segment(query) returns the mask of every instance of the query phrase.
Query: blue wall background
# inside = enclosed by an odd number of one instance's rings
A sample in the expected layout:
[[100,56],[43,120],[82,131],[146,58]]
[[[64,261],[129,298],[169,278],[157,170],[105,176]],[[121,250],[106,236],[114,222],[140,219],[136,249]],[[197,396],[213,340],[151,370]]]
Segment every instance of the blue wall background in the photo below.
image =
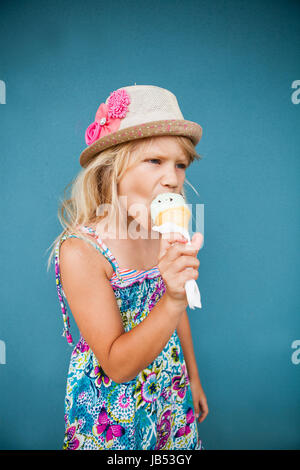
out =
[[[84,133],[98,106],[114,89],[135,84],[151,84],[169,89],[176,95],[185,118],[199,122],[203,128],[203,137],[196,149],[205,157],[188,169],[187,178],[199,192],[199,197],[187,187],[189,202],[205,204],[205,245],[198,255],[201,262],[198,281],[203,303],[203,309],[188,310],[200,375],[210,412],[198,428],[206,449],[300,449],[300,379],[299,260],[300,38],[299,1],[224,1],[220,0],[146,1],[12,1],[0,2],[0,78],[5,84],[6,99],[0,108],[1,199],[1,272],[0,449],[61,449],[64,431],[63,408],[66,378],[71,349],[61,334],[63,325],[55,284],[54,265],[47,274],[48,247],[61,230],[56,213],[65,186],[80,171],[79,154],[85,148]],[[74,334],[76,326],[72,318],[71,327]]]

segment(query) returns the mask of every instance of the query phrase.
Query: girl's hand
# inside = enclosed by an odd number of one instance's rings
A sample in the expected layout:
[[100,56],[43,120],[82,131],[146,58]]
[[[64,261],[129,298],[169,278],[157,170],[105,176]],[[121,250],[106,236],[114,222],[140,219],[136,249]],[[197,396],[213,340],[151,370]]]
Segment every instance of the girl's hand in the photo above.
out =
[[179,233],[166,233],[162,234],[159,257],[158,267],[167,288],[166,291],[169,296],[174,300],[180,302],[186,306],[188,304],[185,291],[185,282],[190,279],[197,279],[200,262],[197,258],[197,254],[202,244],[203,238],[202,234],[198,233],[193,236],[192,243],[191,245],[186,245],[187,240]]
[[[197,419],[198,417],[198,423],[203,422],[207,415],[209,411],[207,403],[207,400],[204,392],[199,378],[194,378],[190,379],[190,386],[191,388],[194,407],[196,418]],[[201,411],[201,416],[199,416],[199,415]]]

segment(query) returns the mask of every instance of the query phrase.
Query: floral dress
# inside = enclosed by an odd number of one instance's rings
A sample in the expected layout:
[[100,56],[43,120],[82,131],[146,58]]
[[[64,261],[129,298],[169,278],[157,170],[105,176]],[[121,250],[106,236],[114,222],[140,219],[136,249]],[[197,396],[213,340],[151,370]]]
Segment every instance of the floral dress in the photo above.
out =
[[[179,338],[175,330],[165,347],[151,364],[130,381],[122,383],[116,383],[105,373],[88,344],[82,336],[72,351],[67,379],[65,402],[65,429],[63,449],[134,450],[151,450],[204,449],[202,442],[199,438],[188,374]],[[92,228],[82,225],[81,231],[91,234],[95,239],[95,243],[87,237],[70,234],[63,236],[56,245],[55,258],[56,286],[63,316],[64,326],[63,336],[73,345],[68,314],[64,298],[66,299],[60,280],[59,259],[59,249],[63,241],[69,237],[82,238],[94,246],[110,263],[114,270],[110,281],[121,315],[125,332],[130,330],[143,321],[165,292],[165,284],[157,266],[149,270],[120,269],[114,256]]]

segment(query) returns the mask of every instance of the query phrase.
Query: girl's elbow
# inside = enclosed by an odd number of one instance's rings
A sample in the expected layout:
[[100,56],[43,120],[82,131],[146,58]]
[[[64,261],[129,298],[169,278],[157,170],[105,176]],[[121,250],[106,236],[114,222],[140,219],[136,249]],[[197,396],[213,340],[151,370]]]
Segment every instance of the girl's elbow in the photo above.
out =
[[123,384],[131,382],[134,378],[135,380],[136,375],[131,374],[131,375],[123,373],[123,375],[121,370],[118,370],[118,371],[114,373],[112,372],[109,377],[116,383],[119,384]]
[[116,369],[108,367],[105,371],[103,369],[105,375],[114,382],[118,384],[121,384],[126,383],[132,380],[127,374],[122,374],[120,368]]

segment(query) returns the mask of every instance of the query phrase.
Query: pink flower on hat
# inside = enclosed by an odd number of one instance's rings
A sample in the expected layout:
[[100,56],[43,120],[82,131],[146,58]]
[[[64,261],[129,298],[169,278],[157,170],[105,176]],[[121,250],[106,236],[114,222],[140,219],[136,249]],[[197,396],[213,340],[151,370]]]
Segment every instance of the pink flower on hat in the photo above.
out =
[[101,127],[99,123],[97,122],[92,122],[94,123],[90,124],[86,130],[85,135],[85,140],[87,145],[89,145],[96,141],[100,136],[101,131]]
[[119,129],[121,121],[126,115],[128,111],[128,106],[130,103],[130,98],[127,92],[123,89],[111,93],[107,103],[109,104],[101,103],[96,113],[95,121],[88,126],[85,133],[85,140],[88,146],[90,145],[100,138],[113,132],[115,132]]
[[130,98],[128,94],[125,89],[120,89],[111,93],[108,101],[109,115],[113,118],[124,118],[126,115],[128,110],[128,106],[130,103]]

